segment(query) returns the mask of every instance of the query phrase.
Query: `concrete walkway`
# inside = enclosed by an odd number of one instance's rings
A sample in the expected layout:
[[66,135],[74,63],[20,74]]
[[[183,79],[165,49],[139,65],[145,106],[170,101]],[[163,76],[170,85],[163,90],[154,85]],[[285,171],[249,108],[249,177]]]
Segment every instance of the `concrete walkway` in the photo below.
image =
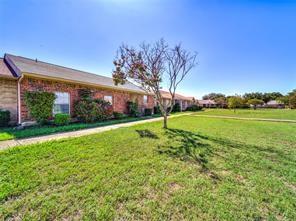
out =
[[256,121],[260,121],[277,122],[294,123],[296,123],[296,120],[282,119],[276,119],[260,118],[254,118],[238,117],[229,116],[213,115],[208,115],[194,114],[191,116],[204,117],[213,118],[230,119],[245,120]]
[[[0,141],[0,150],[2,150],[17,146],[37,143],[68,138],[79,137],[87,135],[94,134],[119,128],[132,126],[149,122],[154,122],[163,120],[162,116],[157,118],[137,121],[135,122],[131,122],[118,124],[106,126],[94,128],[79,130],[77,131],[65,132],[54,134],[36,137],[21,139],[17,139],[4,141]],[[191,113],[183,113],[185,114],[181,114],[169,116],[169,118],[173,118],[193,114]]]

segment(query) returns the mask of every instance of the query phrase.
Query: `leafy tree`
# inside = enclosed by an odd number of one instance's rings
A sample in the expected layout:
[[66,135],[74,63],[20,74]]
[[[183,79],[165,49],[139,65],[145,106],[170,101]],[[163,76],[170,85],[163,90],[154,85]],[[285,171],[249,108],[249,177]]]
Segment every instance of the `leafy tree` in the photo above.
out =
[[264,93],[262,99],[266,104],[267,102],[272,100],[276,100],[281,97],[284,96],[279,92],[273,92],[269,93]]
[[294,94],[293,92],[293,94],[289,96],[289,104],[290,108],[295,109],[296,107],[296,90]]
[[235,113],[236,109],[237,108],[242,107],[244,103],[244,99],[243,101],[242,97],[238,96],[233,96],[229,97],[227,101],[228,101],[228,108],[235,110],[234,111]]
[[252,105],[254,109],[255,111],[258,105],[262,105],[264,102],[265,101],[255,98],[253,99],[248,100],[247,104],[250,105]]
[[289,104],[289,96],[283,96],[276,99],[277,102],[286,106],[290,105]]
[[247,100],[254,99],[258,99],[263,100],[263,94],[259,92],[254,92],[250,93],[245,93],[243,96],[244,99]]
[[[137,48],[134,48],[127,45],[123,45],[119,47],[118,54],[114,62],[115,68],[113,72],[113,80],[115,84],[123,84],[130,80],[137,84],[148,93],[153,93],[157,102],[159,105],[162,115],[164,119],[162,127],[167,128],[167,117],[170,113],[175,103],[175,95],[176,89],[190,71],[196,64],[196,53],[192,54],[182,48],[181,44],[179,44],[170,49],[167,43],[162,39],[153,44],[143,43]],[[168,103],[164,102],[161,95],[161,84],[166,80],[171,98],[171,99]]]
[[214,99],[214,100],[220,108],[223,108],[227,106],[227,101],[226,97],[218,97]]
[[223,94],[221,93],[210,93],[208,94],[203,96],[202,99],[205,100],[214,100],[218,98],[222,98],[220,97],[225,98],[227,97]]
[[296,89],[295,89],[287,94],[289,95],[287,96],[292,96],[296,94]]

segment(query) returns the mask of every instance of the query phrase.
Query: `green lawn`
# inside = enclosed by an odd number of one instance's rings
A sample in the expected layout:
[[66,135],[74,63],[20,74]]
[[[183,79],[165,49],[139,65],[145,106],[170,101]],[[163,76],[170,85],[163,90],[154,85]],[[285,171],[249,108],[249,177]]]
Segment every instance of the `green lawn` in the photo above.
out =
[[155,117],[159,117],[161,115],[154,115],[153,117],[149,116],[138,118],[133,118],[131,117],[122,119],[105,121],[101,122],[93,123],[75,123],[63,126],[56,126],[52,125],[44,126],[36,126],[27,128],[23,130],[18,130],[14,128],[8,128],[0,129],[0,141],[15,139],[32,137],[51,134],[56,133],[63,132],[72,131],[90,128],[99,127],[116,124],[136,121],[148,119]]
[[170,119],[168,130],[161,129],[161,122],[148,123],[128,128],[123,128],[94,135],[10,149],[0,152],[0,219],[45,220],[111,220],[115,219],[130,220],[269,220],[296,220],[296,124],[272,122],[246,121],[225,119],[199,118],[192,116],[184,116]]
[[259,109],[255,110],[251,109],[238,109],[234,112],[233,110],[225,109],[205,109],[207,110],[201,112],[197,112],[197,114],[215,115],[224,116],[247,117],[245,118],[260,118],[279,119],[283,119],[296,120],[296,110],[286,109]]

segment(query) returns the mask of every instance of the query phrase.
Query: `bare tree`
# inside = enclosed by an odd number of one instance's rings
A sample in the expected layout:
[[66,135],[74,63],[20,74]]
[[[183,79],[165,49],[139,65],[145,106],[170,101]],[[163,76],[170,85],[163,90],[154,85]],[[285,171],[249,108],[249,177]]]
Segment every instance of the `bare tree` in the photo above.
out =
[[[113,72],[113,79],[116,84],[124,84],[127,80],[131,80],[137,84],[147,92],[153,94],[160,108],[164,121],[163,127],[167,129],[167,118],[171,111],[175,102],[175,93],[178,86],[189,72],[196,64],[196,53],[192,54],[181,48],[181,44],[177,45],[173,48],[169,48],[168,44],[162,39],[153,44],[143,43],[136,49],[124,44],[119,48],[117,57],[114,62],[115,68]],[[169,102],[165,102],[161,95],[161,90],[163,81],[167,81],[171,98]]]

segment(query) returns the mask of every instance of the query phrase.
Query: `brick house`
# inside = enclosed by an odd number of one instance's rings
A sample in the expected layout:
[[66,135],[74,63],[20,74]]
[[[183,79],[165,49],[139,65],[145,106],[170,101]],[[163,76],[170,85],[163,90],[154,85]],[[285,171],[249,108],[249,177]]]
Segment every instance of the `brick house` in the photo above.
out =
[[[191,106],[196,103],[194,97],[188,97],[175,93],[175,103],[179,103],[180,105],[181,111],[187,110],[186,109],[186,108]],[[162,100],[167,104],[170,102],[171,98],[171,94],[169,92],[165,91],[161,91]]]
[[79,89],[90,89],[93,93],[93,97],[103,99],[111,103],[114,111],[123,113],[127,113],[127,101],[137,101],[139,105],[139,110],[142,111],[146,108],[153,108],[154,104],[154,96],[147,93],[135,85],[129,82],[123,85],[114,85],[112,78],[107,77],[65,67],[23,57],[7,54],[5,54],[4,58],[0,60],[0,109],[5,109],[11,111],[11,120],[15,123],[21,123],[30,120],[32,120],[29,115],[28,110],[24,101],[24,95],[26,91],[45,91],[55,93],[56,97],[53,109],[53,115],[57,113],[67,113],[74,117],[74,102],[79,99]]

